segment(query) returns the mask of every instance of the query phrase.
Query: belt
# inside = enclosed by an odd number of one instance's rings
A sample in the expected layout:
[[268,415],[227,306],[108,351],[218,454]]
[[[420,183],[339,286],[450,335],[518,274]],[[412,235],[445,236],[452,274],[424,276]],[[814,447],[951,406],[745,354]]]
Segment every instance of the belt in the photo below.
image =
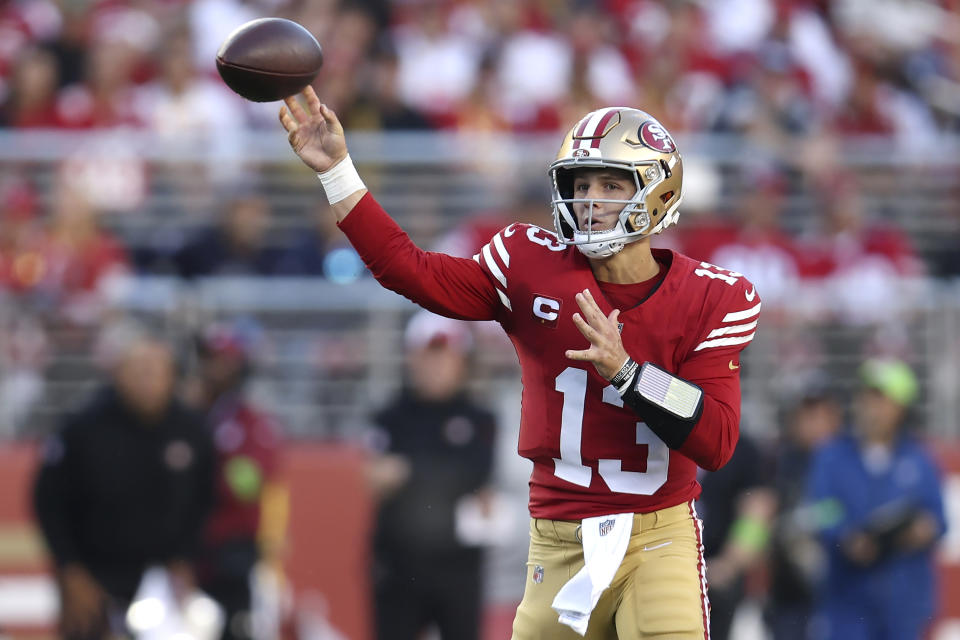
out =
[[[633,523],[632,536],[647,530],[671,524],[691,518],[691,502],[687,502],[646,513],[635,513]],[[533,518],[531,522],[531,528],[541,535],[557,541],[574,542],[583,542],[580,533],[580,521],[556,520]]]

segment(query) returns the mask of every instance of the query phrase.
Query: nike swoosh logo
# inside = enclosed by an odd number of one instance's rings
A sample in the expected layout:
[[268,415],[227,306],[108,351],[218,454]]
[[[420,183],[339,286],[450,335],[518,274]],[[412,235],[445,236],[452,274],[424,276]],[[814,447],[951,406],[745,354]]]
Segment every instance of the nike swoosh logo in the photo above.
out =
[[735,365],[731,359],[728,364],[730,370],[736,370],[740,368],[740,365]]
[[745,297],[748,302],[752,302],[754,299],[756,294],[755,287],[755,285],[749,292],[745,292]]
[[672,541],[668,541],[651,547],[644,546],[643,551],[651,551],[668,546],[668,545],[672,544]]

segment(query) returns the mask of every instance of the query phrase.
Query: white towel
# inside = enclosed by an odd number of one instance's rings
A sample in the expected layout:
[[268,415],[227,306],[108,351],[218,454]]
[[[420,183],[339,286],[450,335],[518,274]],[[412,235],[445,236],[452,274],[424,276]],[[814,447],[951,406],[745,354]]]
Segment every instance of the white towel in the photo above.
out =
[[586,633],[590,616],[603,591],[608,588],[623,560],[632,533],[633,513],[624,513],[582,519],[581,532],[585,566],[563,586],[555,597],[552,606],[559,614],[559,622],[569,626],[582,636]]

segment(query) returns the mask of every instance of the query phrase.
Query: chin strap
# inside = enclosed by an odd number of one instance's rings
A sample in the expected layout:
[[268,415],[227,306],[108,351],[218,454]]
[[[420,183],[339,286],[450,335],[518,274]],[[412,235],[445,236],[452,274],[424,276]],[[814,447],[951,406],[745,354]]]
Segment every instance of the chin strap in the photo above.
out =
[[[610,257],[620,252],[627,243],[622,236],[624,232],[622,223],[618,222],[614,228],[610,230],[590,233],[577,230],[572,234],[575,245],[587,258],[605,258]],[[600,235],[599,239],[584,242],[584,240]],[[603,239],[604,234],[615,236],[610,239]]]

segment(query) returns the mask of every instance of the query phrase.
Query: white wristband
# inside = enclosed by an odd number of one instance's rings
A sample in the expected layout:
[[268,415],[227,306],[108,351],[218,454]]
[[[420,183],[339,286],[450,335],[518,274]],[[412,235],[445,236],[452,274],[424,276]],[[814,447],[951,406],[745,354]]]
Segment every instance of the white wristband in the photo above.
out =
[[317,175],[323,186],[328,202],[332,205],[345,199],[356,192],[366,188],[355,168],[349,154],[330,169]]

